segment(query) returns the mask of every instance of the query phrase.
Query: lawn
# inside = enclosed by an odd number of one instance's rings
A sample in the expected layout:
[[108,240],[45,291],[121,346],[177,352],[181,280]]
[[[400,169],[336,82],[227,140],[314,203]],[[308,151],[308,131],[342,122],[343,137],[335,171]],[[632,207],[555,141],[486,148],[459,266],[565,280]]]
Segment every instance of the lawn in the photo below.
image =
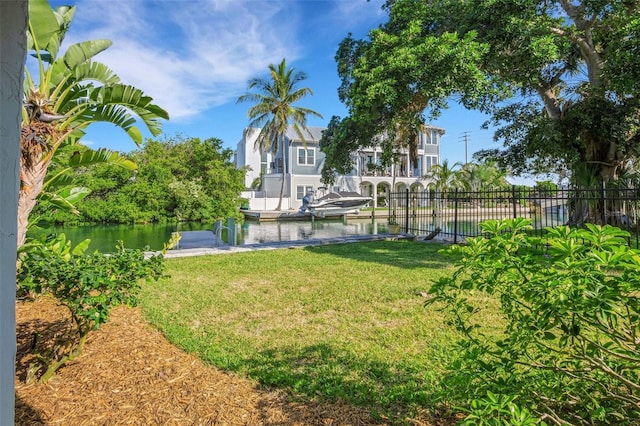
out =
[[[449,260],[438,253],[442,245],[400,241],[380,241],[376,242],[319,246],[167,260],[169,278],[145,285],[139,300],[145,316],[176,345],[217,367],[243,374],[266,386],[284,389],[299,398],[327,398],[369,408],[376,415],[396,421],[410,417],[418,411],[431,410],[439,406],[444,368],[454,355],[455,332],[445,324],[442,314],[424,306],[426,292],[434,280],[453,271]],[[494,311],[488,310],[486,323],[498,323],[491,317]]]

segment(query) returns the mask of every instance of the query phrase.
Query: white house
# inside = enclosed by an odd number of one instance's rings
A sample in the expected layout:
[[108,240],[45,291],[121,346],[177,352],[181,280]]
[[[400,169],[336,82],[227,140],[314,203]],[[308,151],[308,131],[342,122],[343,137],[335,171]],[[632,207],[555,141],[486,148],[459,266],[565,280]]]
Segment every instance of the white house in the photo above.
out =
[[[260,152],[256,142],[260,129],[256,128],[247,128],[237,146],[235,157],[236,167],[248,169],[245,179],[247,190],[241,195],[249,200],[249,210],[274,210],[279,200],[284,168],[285,185],[282,209],[298,209],[302,203],[302,199],[307,192],[314,191],[323,186],[320,180],[325,156],[320,150],[319,141],[325,128],[317,127],[310,127],[303,143],[294,130],[290,127],[286,133],[283,153]],[[418,136],[418,159],[416,168],[411,163],[408,150],[404,149],[400,151],[401,156],[399,162],[389,167],[380,166],[381,149],[377,147],[364,148],[353,154],[353,168],[350,174],[338,176],[332,190],[341,190],[352,191],[373,197],[375,206],[384,205],[387,193],[391,191],[399,191],[409,188],[423,189],[427,184],[422,178],[433,165],[439,164],[441,136],[445,133],[444,129],[427,125]]]

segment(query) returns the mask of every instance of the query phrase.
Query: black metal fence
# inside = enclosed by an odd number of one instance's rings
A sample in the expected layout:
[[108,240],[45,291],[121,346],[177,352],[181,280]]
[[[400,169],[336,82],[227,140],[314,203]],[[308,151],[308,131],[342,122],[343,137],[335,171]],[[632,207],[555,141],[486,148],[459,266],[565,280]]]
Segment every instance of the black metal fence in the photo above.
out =
[[542,234],[545,228],[567,225],[579,226],[585,223],[608,224],[617,226],[630,232],[629,245],[639,249],[638,229],[640,218],[640,188],[614,188],[535,190],[531,188],[515,186],[508,190],[474,191],[453,190],[438,192],[431,190],[419,192],[404,191],[390,193],[388,202],[389,218],[396,218],[402,232],[418,235],[430,235],[436,234],[440,237],[457,243],[468,237],[480,235],[479,223],[489,219],[500,219],[522,217],[531,219],[536,233]]

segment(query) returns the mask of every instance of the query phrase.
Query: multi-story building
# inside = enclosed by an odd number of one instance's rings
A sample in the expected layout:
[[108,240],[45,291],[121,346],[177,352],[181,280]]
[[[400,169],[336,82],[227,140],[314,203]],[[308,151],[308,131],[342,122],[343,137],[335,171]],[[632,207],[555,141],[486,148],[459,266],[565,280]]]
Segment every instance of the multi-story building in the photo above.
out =
[[[284,192],[282,209],[297,209],[301,206],[303,197],[310,191],[315,191],[324,186],[320,180],[325,156],[320,150],[319,141],[325,128],[317,127],[308,127],[309,133],[303,142],[292,128],[287,129],[282,150],[276,154],[271,152],[261,152],[256,143],[260,128],[247,128],[237,146],[235,161],[238,168],[247,167],[245,183],[248,190],[242,195],[249,199],[249,209],[254,210],[274,210],[278,203],[283,182],[283,168],[284,170]],[[427,125],[418,137],[418,159],[416,167],[411,163],[408,150],[400,150],[400,160],[392,166],[384,167],[380,165],[381,149],[377,147],[361,149],[353,155],[353,170],[348,174],[338,176],[331,190],[353,191],[374,198],[374,206],[384,205],[387,193],[391,191],[399,191],[409,188],[420,190],[427,186],[423,177],[433,165],[439,164],[441,136],[445,133],[444,129]]]

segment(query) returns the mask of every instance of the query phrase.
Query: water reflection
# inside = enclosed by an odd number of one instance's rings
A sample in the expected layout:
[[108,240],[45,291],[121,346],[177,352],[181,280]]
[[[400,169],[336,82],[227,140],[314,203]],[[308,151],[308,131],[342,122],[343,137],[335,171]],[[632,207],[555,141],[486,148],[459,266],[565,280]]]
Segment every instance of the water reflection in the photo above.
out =
[[[131,248],[159,250],[170,237],[172,232],[180,232],[196,230],[213,230],[213,223],[182,223],[177,224],[115,225],[102,225],[67,227],[52,227],[34,232],[29,235],[43,235],[64,233],[68,239],[72,241],[74,245],[86,239],[91,239],[89,251],[98,250],[104,252],[113,251],[118,241],[122,240],[127,248]],[[288,222],[267,222],[247,221],[236,226],[236,243],[240,245],[337,237],[341,236],[368,235],[387,232],[385,219],[369,220],[350,220],[346,222],[338,220],[296,221]],[[225,228],[222,233],[222,237],[225,242],[230,241],[229,230]]]
[[369,235],[386,232],[386,222],[382,220],[378,222],[369,220],[365,221],[349,221],[345,222],[339,221],[320,220],[312,222],[308,221],[288,222],[260,222],[248,221],[241,225],[238,241],[242,244],[252,244],[283,241],[287,241],[306,240],[320,238],[330,238],[343,236],[364,235]]

